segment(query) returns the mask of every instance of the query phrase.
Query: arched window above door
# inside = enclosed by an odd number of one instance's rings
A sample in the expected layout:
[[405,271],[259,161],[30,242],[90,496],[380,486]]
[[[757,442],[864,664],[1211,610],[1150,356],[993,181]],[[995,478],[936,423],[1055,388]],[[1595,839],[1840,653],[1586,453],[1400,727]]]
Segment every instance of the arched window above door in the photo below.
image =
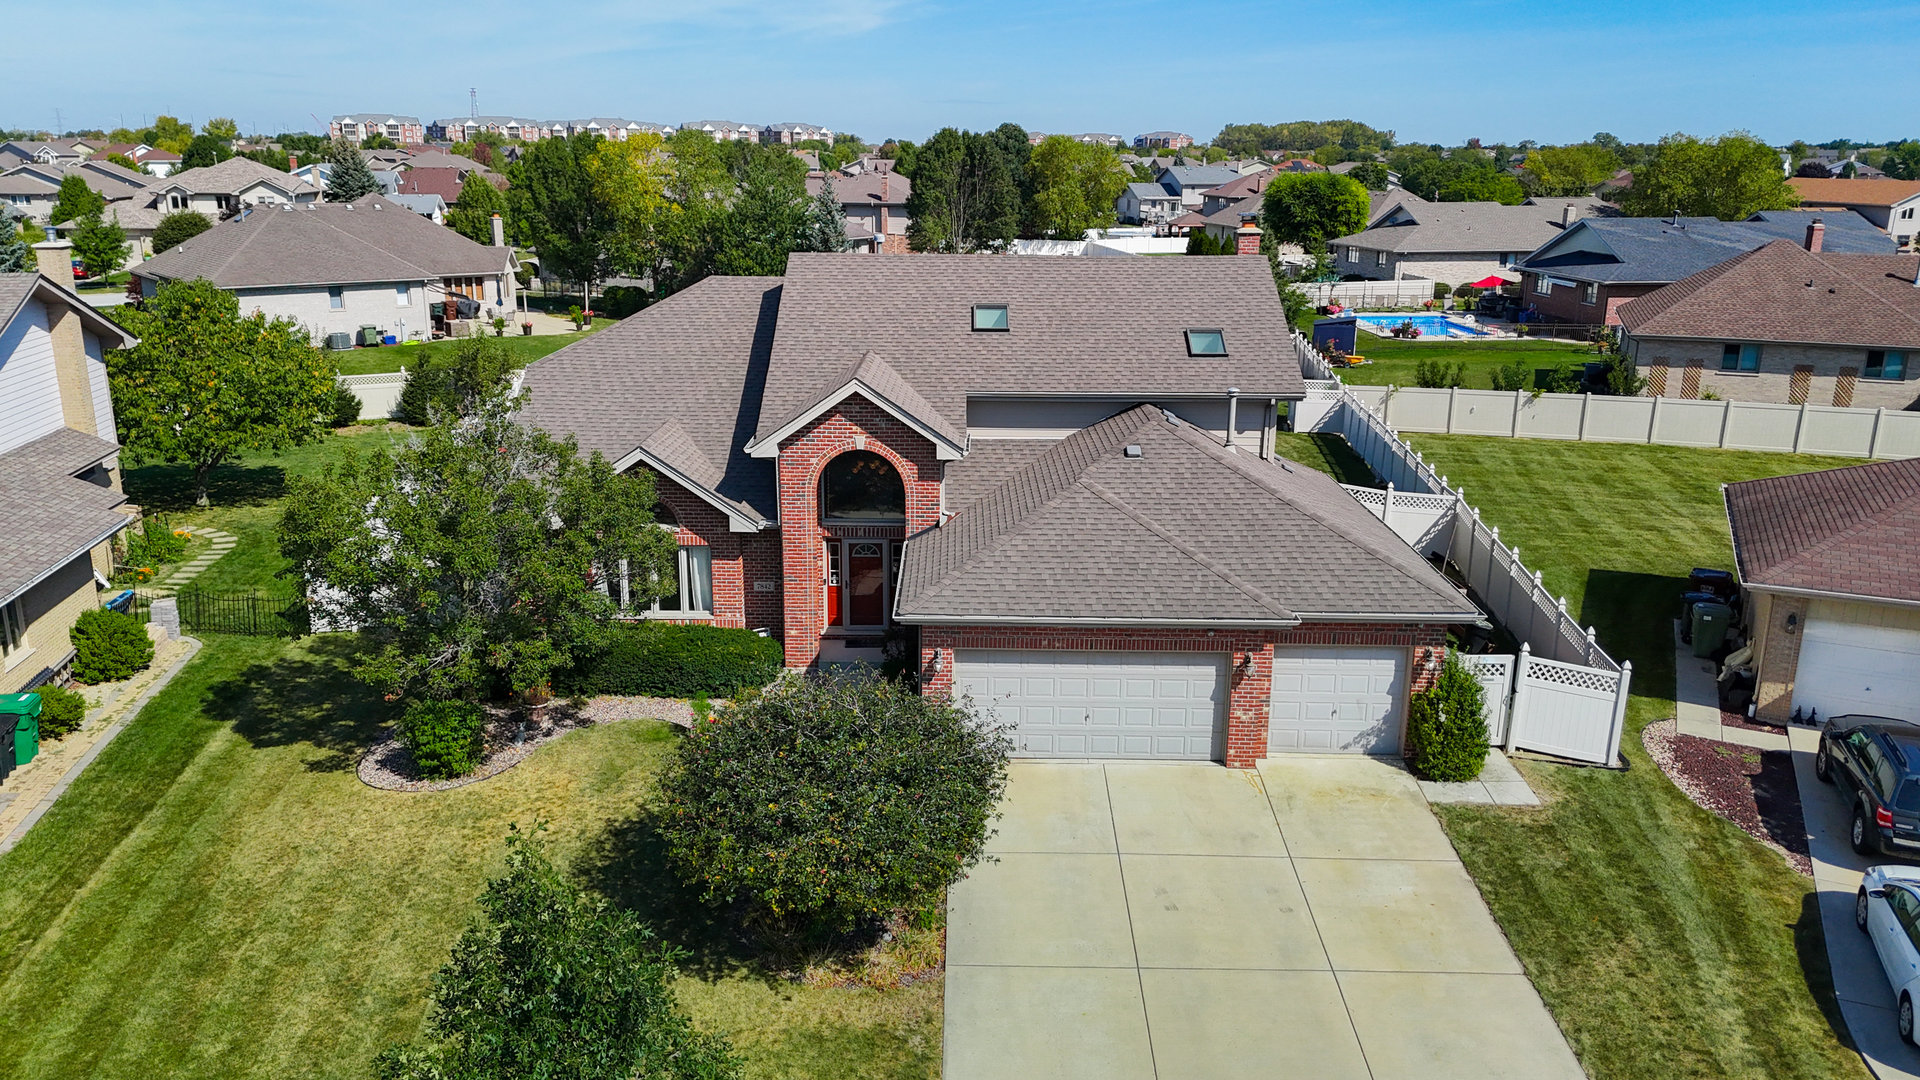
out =
[[840,455],[828,463],[821,476],[821,520],[878,524],[901,523],[905,518],[905,493],[902,478],[890,461],[873,451],[855,450]]

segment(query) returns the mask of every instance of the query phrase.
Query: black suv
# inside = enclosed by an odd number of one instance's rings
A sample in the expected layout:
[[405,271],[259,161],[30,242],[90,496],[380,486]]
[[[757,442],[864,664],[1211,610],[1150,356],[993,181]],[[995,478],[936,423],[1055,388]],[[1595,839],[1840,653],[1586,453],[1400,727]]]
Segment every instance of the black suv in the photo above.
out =
[[1875,716],[1850,714],[1833,717],[1824,725],[1814,765],[1817,778],[1828,783],[1840,782],[1847,789],[1854,804],[1849,835],[1853,849],[1862,855],[1881,854],[1920,858],[1920,726]]

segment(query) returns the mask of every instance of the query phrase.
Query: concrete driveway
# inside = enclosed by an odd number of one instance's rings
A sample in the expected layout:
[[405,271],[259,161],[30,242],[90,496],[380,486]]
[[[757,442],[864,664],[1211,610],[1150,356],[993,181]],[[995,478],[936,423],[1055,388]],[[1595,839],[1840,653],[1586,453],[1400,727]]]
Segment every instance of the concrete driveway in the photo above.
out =
[[1208,765],[1016,763],[992,851],[998,856],[951,891],[943,1062],[945,1080],[1018,1077],[1177,1078],[1299,1076],[1330,1080],[1580,1078],[1584,1075],[1409,775],[1394,763],[1366,758],[1301,756],[1265,761],[1255,773]]

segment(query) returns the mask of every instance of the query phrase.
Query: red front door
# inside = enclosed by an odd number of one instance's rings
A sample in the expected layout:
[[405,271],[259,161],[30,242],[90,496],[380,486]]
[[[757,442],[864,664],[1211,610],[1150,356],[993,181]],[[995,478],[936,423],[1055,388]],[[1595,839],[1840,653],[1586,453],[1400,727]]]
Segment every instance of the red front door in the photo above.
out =
[[847,625],[852,626],[880,626],[886,621],[884,544],[877,542],[848,542],[846,548]]

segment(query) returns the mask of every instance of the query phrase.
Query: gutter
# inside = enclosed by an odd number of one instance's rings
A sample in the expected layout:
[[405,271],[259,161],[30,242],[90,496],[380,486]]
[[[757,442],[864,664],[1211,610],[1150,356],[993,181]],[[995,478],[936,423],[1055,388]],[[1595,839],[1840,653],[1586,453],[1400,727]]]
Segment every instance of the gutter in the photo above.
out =
[[1743,579],[1739,582],[1747,591],[1805,597],[1812,599],[1827,599],[1851,602],[1858,602],[1920,609],[1920,601],[1818,589],[1801,588],[1749,582]]

